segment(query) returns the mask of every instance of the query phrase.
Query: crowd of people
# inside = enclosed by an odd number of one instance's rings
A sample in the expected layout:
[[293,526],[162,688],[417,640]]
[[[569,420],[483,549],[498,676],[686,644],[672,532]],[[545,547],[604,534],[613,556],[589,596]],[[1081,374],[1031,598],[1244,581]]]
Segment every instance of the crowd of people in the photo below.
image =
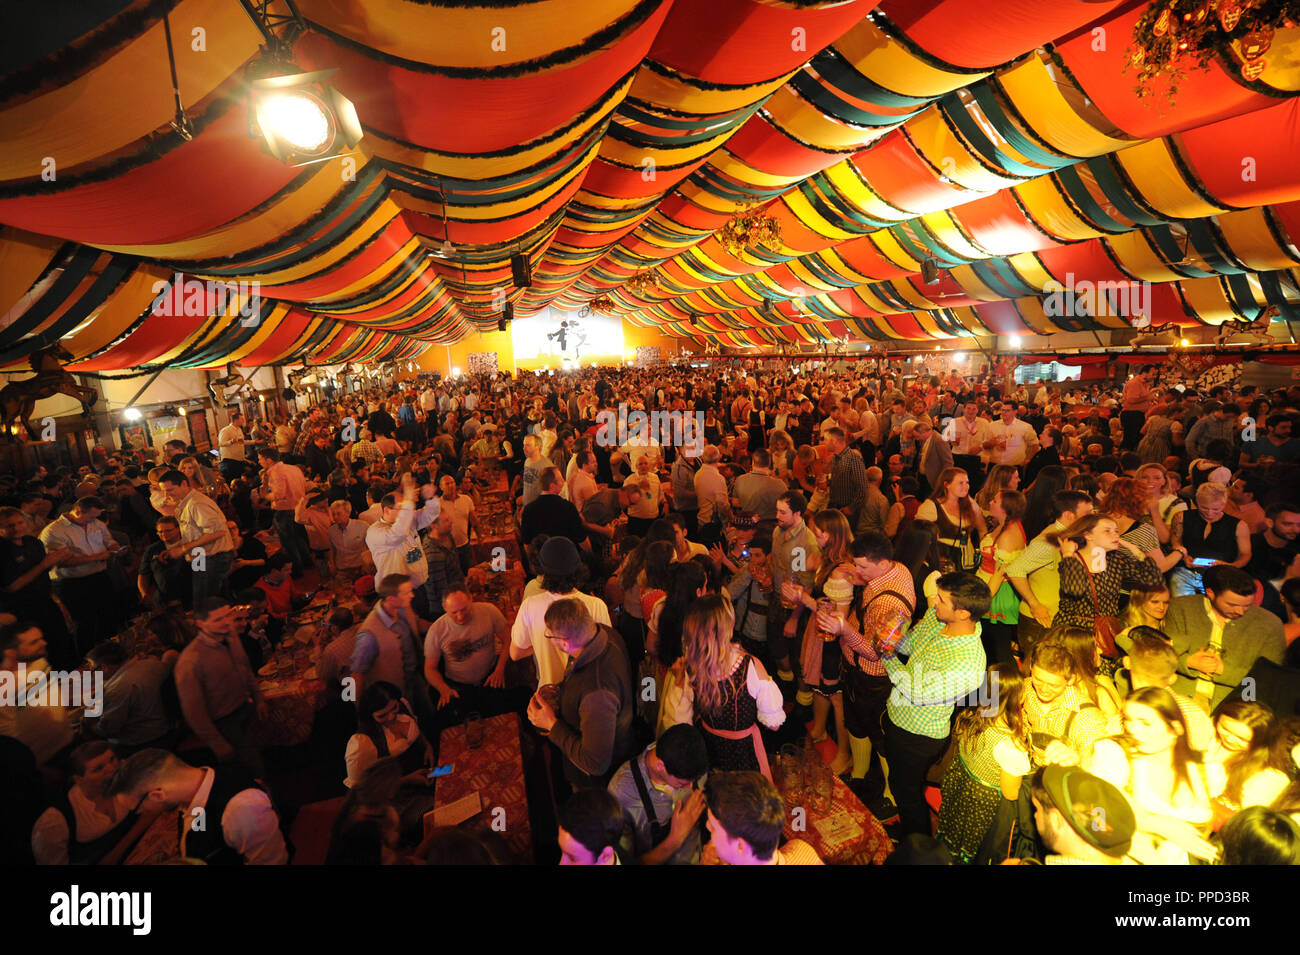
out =
[[[6,862],[119,863],[160,813],[205,811],[219,826],[181,828],[181,855],[210,862],[287,863],[292,813],[250,728],[268,713],[256,673],[296,629],[296,614],[322,586],[344,595],[313,628],[326,695],[310,746],[346,795],[328,845],[331,863],[450,864],[504,861],[489,831],[425,827],[440,731],[473,715],[514,713],[544,755],[559,861],[570,864],[817,864],[810,842],[784,836],[789,810],[771,766],[782,743],[808,738],[895,842],[898,863],[1300,863],[1300,495],[1291,491],[1300,461],[1300,389],[1198,388],[1163,368],[1122,366],[1113,380],[1018,384],[1010,376],[913,373],[890,361],[782,365],[728,360],[708,365],[403,380],[392,387],[335,395],[275,423],[226,408],[212,454],[183,444],[102,454],[91,466],[0,477],[0,647],[4,670],[27,681],[0,709],[0,746],[9,780],[0,817]],[[477,592],[508,560],[482,565],[483,495],[503,487],[527,583],[513,620]],[[41,685],[73,670],[103,677],[102,707],[36,705]],[[125,641],[128,622],[144,619],[149,640]],[[646,427],[610,428],[643,411]]]

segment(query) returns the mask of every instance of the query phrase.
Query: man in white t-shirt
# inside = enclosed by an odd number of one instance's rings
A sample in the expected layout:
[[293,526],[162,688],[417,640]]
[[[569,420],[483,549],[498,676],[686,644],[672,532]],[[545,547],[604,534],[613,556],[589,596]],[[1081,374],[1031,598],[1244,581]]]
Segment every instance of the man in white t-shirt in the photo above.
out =
[[576,545],[567,537],[555,536],[548,539],[539,552],[537,562],[543,576],[543,592],[527,598],[521,604],[512,629],[510,655],[512,659],[522,659],[530,654],[534,656],[540,685],[558,684],[563,678],[569,657],[555,646],[555,641],[547,639],[544,618],[549,605],[560,599],[575,598],[583,601],[597,624],[611,625],[607,606],[602,599],[577,591],[577,582],[583,563]]
[[244,432],[245,418],[241,411],[233,411],[229,423],[218,432],[219,472],[224,480],[231,481],[243,474],[246,467],[246,437]]
[[439,485],[441,493],[441,510],[451,513],[452,519],[452,536],[463,571],[467,573],[471,560],[471,552],[469,541],[471,531],[481,536],[475,516],[473,499],[469,495],[460,493],[455,476],[445,474],[440,480]]
[[1008,401],[1003,404],[1000,413],[1000,420],[993,423],[984,446],[989,454],[989,464],[996,465],[1023,466],[1039,449],[1039,440],[1031,425],[1016,418],[1016,409],[1014,404]]

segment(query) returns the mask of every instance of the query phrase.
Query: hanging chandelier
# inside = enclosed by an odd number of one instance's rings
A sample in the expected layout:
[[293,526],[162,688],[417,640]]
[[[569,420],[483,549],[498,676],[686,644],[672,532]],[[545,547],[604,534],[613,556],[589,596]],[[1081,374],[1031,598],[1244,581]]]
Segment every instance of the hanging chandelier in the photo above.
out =
[[625,284],[629,292],[639,297],[645,298],[649,293],[657,290],[662,286],[657,272],[653,269],[639,270],[635,275],[628,279]]
[[601,295],[591,300],[579,310],[580,317],[588,317],[595,314],[613,314],[617,305],[611,296],[607,295]]
[[1294,30],[1300,23],[1300,0],[1158,0],[1151,4],[1136,24],[1125,70],[1137,69],[1136,91],[1139,99],[1153,94],[1153,82],[1159,77],[1167,81],[1169,99],[1174,98],[1189,66],[1205,72],[1215,60],[1234,65],[1247,82],[1257,80],[1269,65],[1265,55],[1274,46],[1277,30]]
[[762,246],[774,247],[781,239],[781,225],[775,217],[762,211],[758,206],[750,206],[728,221],[717,234],[719,240],[731,255],[738,256],[747,250],[752,250]]

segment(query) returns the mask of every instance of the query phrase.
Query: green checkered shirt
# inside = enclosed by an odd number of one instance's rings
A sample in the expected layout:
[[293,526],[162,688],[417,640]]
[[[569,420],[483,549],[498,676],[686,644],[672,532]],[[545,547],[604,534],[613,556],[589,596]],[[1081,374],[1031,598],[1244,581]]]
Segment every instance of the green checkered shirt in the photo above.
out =
[[893,687],[887,706],[888,717],[899,728],[917,735],[938,739],[946,739],[950,732],[954,704],[980,688],[985,678],[986,657],[980,638],[980,625],[969,635],[954,637],[945,635],[943,626],[932,607],[899,644],[898,652],[909,657],[905,665],[895,656],[882,661]]

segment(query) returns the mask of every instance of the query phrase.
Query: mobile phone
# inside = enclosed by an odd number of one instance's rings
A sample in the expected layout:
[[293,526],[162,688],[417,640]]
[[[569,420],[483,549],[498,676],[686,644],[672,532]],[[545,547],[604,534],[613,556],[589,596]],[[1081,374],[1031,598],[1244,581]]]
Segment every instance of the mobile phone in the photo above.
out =
[[444,764],[429,771],[427,778],[432,779],[450,774],[454,768],[454,764]]
[[1205,568],[1213,566],[1216,562],[1215,558],[1210,558],[1194,558],[1192,561],[1192,566],[1195,567]]

